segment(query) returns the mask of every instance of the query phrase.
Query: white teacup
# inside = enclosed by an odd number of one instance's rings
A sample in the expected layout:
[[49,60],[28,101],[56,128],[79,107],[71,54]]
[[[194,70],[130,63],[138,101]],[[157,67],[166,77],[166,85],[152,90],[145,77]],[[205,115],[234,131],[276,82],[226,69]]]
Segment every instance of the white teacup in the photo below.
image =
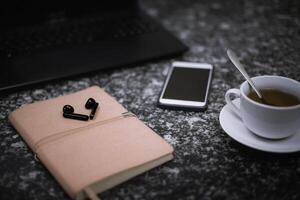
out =
[[[245,126],[254,133],[260,136],[271,139],[278,139],[287,137],[297,132],[300,128],[300,104],[294,106],[280,107],[267,105],[259,103],[251,99],[247,95],[249,94],[250,90],[249,84],[245,81],[241,85],[240,89],[231,89],[227,91],[225,95],[225,99],[231,110],[239,116],[242,120]],[[300,82],[285,77],[277,76],[260,76],[252,78],[257,88],[268,88],[277,89],[296,96],[300,99]],[[231,98],[233,95],[237,98],[240,98],[240,108],[233,104]]]

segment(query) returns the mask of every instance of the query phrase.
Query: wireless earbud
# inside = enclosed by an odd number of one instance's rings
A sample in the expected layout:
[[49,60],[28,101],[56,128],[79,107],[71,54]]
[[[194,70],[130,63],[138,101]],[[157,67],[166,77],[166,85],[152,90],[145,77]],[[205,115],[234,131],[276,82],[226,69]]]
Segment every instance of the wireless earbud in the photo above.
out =
[[81,120],[84,121],[88,121],[89,117],[90,116],[86,115],[74,113],[74,108],[70,105],[65,105],[63,108],[63,117],[71,119]]
[[91,119],[95,118],[94,117],[99,104],[99,103],[94,100],[96,99],[90,98],[89,98],[86,103],[85,106],[86,109],[92,109],[92,110],[89,117]]

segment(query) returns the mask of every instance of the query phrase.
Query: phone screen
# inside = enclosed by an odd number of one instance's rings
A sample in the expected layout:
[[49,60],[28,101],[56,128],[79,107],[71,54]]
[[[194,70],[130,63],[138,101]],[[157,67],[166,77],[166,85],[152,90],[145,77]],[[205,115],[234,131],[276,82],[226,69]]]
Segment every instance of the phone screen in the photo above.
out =
[[182,100],[193,101],[204,102],[205,100],[206,93],[207,89],[210,70],[211,69],[203,69],[178,67],[174,67],[172,73],[170,77],[164,93],[162,98],[169,99]]

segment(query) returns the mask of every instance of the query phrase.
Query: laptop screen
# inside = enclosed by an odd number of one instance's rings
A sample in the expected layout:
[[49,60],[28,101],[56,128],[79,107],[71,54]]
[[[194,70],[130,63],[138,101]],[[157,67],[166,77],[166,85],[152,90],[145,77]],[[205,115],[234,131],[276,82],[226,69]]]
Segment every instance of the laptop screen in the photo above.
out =
[[10,26],[32,24],[39,23],[50,20],[54,18],[70,17],[96,13],[99,14],[107,11],[108,12],[114,10],[119,10],[133,8],[137,7],[137,0],[128,0],[124,1],[112,0],[101,1],[97,0],[73,1],[55,0],[29,0],[25,1],[21,0],[11,0],[1,4],[0,12],[0,26]]

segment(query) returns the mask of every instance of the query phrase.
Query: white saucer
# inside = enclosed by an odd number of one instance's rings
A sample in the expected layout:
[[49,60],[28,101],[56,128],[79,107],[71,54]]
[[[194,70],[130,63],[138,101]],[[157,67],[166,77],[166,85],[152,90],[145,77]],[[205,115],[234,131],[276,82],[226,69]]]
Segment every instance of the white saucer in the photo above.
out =
[[[300,130],[295,134],[289,137],[284,139],[276,140],[266,139],[258,136],[253,133],[245,127],[241,119],[235,114],[231,111],[228,105],[225,105],[221,111],[219,117],[220,124],[224,131],[232,138],[238,142],[252,148],[268,152],[279,153],[288,153],[300,151]],[[234,104],[239,105],[240,103],[240,98],[233,101]]]

